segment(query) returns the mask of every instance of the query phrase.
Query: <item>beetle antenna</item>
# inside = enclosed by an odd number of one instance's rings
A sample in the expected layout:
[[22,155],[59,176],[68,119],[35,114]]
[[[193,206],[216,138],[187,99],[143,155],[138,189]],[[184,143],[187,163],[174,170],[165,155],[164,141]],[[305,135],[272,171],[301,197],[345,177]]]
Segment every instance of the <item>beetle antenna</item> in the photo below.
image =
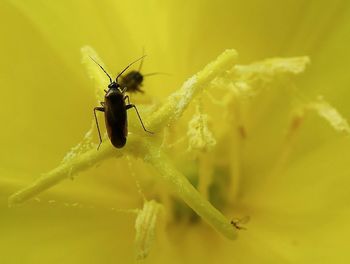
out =
[[90,55],[89,57],[102,69],[109,78],[110,79],[110,83],[114,82],[112,80],[112,79],[105,69],[97,62],[96,63],[96,59],[95,61]]
[[144,58],[146,55],[143,55],[143,56],[134,61],[127,66],[120,72],[116,78],[116,82],[118,83],[118,78],[132,65],[138,61]]

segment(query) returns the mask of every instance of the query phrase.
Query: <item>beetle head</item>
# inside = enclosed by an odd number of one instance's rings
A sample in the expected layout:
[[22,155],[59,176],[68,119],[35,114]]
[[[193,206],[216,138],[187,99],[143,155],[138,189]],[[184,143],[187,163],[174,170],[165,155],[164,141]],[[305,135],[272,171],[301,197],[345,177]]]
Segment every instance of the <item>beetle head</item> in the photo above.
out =
[[112,79],[106,70],[96,61],[91,57],[90,57],[103,71],[108,77],[110,81],[110,84],[108,86],[109,89],[119,89],[120,92],[123,93],[125,92],[125,89],[121,90],[118,82],[118,78],[133,64],[138,61],[144,58],[147,55],[145,55],[140,58],[134,61],[125,67],[122,72],[118,74],[115,81],[112,80]]
[[116,89],[120,87],[118,83],[114,81],[112,82],[108,85],[109,90],[110,89]]

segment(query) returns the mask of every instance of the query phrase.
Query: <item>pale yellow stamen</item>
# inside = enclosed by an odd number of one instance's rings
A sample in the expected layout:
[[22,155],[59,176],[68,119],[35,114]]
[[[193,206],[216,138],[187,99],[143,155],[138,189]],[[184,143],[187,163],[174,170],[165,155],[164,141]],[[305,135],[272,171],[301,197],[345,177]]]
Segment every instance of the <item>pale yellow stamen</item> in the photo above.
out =
[[[34,197],[65,179],[70,177],[89,168],[102,160],[114,156],[119,158],[122,154],[121,152],[117,152],[111,145],[104,144],[97,152],[95,148],[82,154],[81,154],[69,159],[67,162],[61,164],[56,168],[49,172],[44,174],[28,186],[20,190],[9,197],[9,206],[15,205],[23,202]],[[131,137],[131,142],[133,139]]]
[[343,132],[347,134],[349,134],[350,132],[350,128],[348,123],[346,119],[343,117],[341,115],[336,109],[327,102],[320,95],[316,101],[312,102],[308,105],[309,108],[314,110],[318,113],[320,117],[324,118],[336,131]]
[[[242,158],[244,151],[244,142],[249,135],[247,134],[243,112],[243,107],[247,108],[252,99],[261,93],[270,89],[272,83],[277,82],[284,84],[290,82],[290,77],[302,73],[310,62],[309,57],[297,57],[293,58],[276,58],[268,59],[247,65],[236,65],[224,75],[214,79],[211,83],[211,90],[226,92],[220,100],[215,99],[208,91],[207,93],[214,103],[220,106],[226,107],[225,109],[228,116],[228,123],[231,124],[230,137],[230,170],[231,178],[228,198],[230,202],[234,203],[239,193],[242,174]],[[289,154],[291,145],[291,141],[285,144],[281,159],[286,160]],[[282,161],[277,164],[285,164]]]
[[199,102],[196,107],[196,111],[191,120],[189,121],[187,134],[189,143],[188,150],[189,151],[195,150],[200,151],[207,151],[211,149],[217,143],[213,135],[208,126],[208,115],[204,114],[203,115]]
[[139,264],[143,260],[149,255],[151,247],[155,239],[155,233],[157,221],[158,216],[162,208],[160,204],[153,200],[149,201],[145,201],[144,205],[142,209],[138,211],[135,223],[136,234],[135,241],[136,256],[136,260]]

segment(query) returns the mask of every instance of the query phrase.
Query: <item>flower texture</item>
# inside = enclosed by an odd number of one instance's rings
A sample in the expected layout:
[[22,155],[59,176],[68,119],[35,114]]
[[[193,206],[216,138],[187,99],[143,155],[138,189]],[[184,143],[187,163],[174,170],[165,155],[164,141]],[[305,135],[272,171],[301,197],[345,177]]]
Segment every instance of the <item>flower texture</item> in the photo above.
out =
[[[0,183],[2,190],[2,216],[1,263],[131,263],[135,262],[156,263],[311,263],[347,263],[349,259],[346,246],[349,216],[347,171],[350,128],[346,118],[350,111],[347,98],[348,77],[340,69],[348,66],[344,52],[350,37],[346,29],[348,6],[345,1],[339,1],[330,7],[324,2],[289,1],[282,5],[276,0],[262,6],[259,1],[225,2],[215,5],[209,2],[176,3],[155,1],[131,3],[106,2],[60,3],[6,1],[1,4],[2,19],[16,22],[2,29],[8,38],[2,43],[5,63],[2,74],[3,94],[9,98],[6,109],[12,109],[10,117],[4,116],[3,147]],[[128,135],[125,147],[118,149],[113,147],[105,131],[103,113],[98,117],[103,141],[98,151],[99,138],[92,109],[103,100],[110,79],[97,63],[114,78],[128,63],[141,56],[142,47],[147,55],[142,61],[141,71],[145,76],[142,93],[129,93],[130,101],[136,105],[145,127],[154,134],[144,132],[137,114],[133,109],[128,110]],[[123,75],[140,66],[137,61]],[[153,72],[167,73],[148,77]],[[209,17],[211,22],[202,30]]]

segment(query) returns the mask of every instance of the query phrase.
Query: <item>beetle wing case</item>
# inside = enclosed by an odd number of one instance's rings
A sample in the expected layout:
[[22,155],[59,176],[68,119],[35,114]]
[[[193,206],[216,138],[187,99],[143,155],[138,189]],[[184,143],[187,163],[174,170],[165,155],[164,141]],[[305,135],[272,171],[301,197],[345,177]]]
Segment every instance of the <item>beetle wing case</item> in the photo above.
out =
[[116,148],[120,148],[125,145],[128,131],[127,126],[127,116],[126,107],[123,94],[117,90],[112,90],[107,93],[105,97],[105,121],[108,135],[112,143]]

